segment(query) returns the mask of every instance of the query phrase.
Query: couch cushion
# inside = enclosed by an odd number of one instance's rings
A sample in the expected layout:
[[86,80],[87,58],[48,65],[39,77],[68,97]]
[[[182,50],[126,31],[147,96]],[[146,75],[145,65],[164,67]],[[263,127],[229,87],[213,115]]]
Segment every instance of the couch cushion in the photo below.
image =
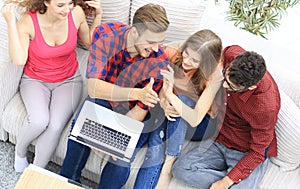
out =
[[25,107],[21,98],[20,93],[17,93],[9,102],[6,106],[4,111],[3,114],[3,118],[1,124],[6,131],[14,136],[18,135],[19,129],[23,124],[27,116],[27,113]]
[[159,0],[155,1],[149,0],[132,0],[132,7],[130,13],[130,22],[132,21],[135,11],[140,7],[146,4],[151,3],[155,3],[163,6],[166,10],[168,18],[170,22],[170,25],[168,29],[166,38],[166,42],[182,41],[200,29],[200,22],[205,8],[201,2],[197,0],[185,0],[183,6],[182,1],[166,0]]
[[300,167],[294,170],[290,171],[285,171],[281,169],[282,168],[271,162],[269,162],[267,170],[262,180],[259,185],[258,189],[300,189]]
[[130,0],[113,0],[115,1],[107,0],[101,0],[102,8],[103,10],[102,23],[106,22],[117,21],[125,24],[129,24],[129,19],[130,3],[131,5]]
[[300,76],[298,75],[294,75],[291,73],[286,73],[283,71],[278,74],[274,74],[274,78],[280,89],[282,89],[294,102],[298,107],[299,109],[300,107]]
[[270,159],[272,162],[277,165],[283,170],[292,170],[296,168],[300,165],[300,110],[297,106],[286,93],[282,90],[280,90],[281,103],[281,107],[278,116],[278,121],[276,124],[276,129],[278,148],[278,156]]

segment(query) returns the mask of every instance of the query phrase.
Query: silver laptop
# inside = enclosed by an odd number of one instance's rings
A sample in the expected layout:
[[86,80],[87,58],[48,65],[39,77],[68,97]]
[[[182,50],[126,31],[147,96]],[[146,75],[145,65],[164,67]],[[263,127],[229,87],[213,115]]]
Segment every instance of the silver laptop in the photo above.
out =
[[85,101],[83,106],[76,121],[72,131],[69,137],[71,139],[88,146],[99,150],[107,154],[114,156],[123,161],[129,162],[132,156],[144,126],[144,123],[136,120],[129,117],[113,111],[102,106],[89,101]]

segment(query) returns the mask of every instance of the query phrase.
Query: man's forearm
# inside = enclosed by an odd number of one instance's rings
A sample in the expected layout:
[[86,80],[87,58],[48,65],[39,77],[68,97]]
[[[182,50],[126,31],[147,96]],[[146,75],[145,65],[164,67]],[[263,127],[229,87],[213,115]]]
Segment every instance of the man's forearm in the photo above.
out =
[[135,107],[134,107],[126,113],[127,116],[137,120],[139,121],[143,121],[145,118],[148,112],[148,110],[145,110],[136,105]]
[[139,100],[137,94],[140,89],[136,88],[127,88],[118,86],[102,80],[90,78],[87,83],[88,89],[88,94],[93,98],[98,98],[106,100],[115,101],[124,101]]

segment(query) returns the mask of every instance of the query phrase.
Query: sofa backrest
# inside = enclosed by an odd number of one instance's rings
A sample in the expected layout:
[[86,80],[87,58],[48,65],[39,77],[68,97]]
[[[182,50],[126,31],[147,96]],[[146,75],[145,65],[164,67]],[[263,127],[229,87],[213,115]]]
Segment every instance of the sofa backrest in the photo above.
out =
[[137,9],[142,6],[149,3],[153,3],[158,4],[162,6],[166,9],[167,15],[170,22],[170,25],[168,29],[166,34],[166,38],[165,42],[170,42],[183,41],[191,35],[201,29],[200,22],[205,9],[202,2],[198,0],[155,0],[157,1],[149,0],[132,0],[130,12],[130,23],[132,22],[133,16]]
[[273,74],[275,80],[278,85],[280,91],[281,103],[281,107],[278,116],[278,120],[275,127],[276,131],[278,148],[278,156],[270,159],[272,162],[280,167],[281,170],[288,171],[293,170],[300,166],[300,89],[300,80],[296,78],[292,77],[287,77],[281,74],[277,75]]
[[[149,0],[117,0],[113,1],[107,0],[101,0],[103,11],[102,22],[107,22],[116,21],[131,25],[132,20],[135,12],[139,7],[149,3],[153,3],[158,4],[162,6],[166,9],[167,14],[170,24],[166,34],[166,38],[165,43],[183,41],[191,35],[201,29],[203,29],[200,25],[203,14],[205,10],[205,7],[201,1],[197,0],[185,0],[183,5],[183,1],[179,0],[155,0],[157,1]],[[90,26],[94,17],[87,17],[87,20]],[[78,45],[82,48],[84,48],[82,44]]]

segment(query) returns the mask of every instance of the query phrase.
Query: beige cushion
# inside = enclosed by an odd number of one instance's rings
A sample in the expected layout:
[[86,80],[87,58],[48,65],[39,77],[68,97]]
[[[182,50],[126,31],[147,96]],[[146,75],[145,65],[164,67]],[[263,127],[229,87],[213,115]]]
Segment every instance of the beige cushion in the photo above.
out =
[[25,120],[27,117],[27,113],[24,105],[19,92],[9,101],[9,102],[6,106],[4,111],[3,114],[2,124],[4,129],[8,132],[14,136],[18,135],[19,129],[23,124]]
[[117,21],[125,24],[129,24],[129,16],[130,4],[130,0],[113,0],[115,1],[107,0],[101,0],[103,11],[102,23],[106,22]]
[[282,168],[276,165],[271,162],[269,162],[267,170],[262,180],[259,185],[258,189],[300,189],[300,168],[290,171],[285,171],[281,169]]
[[168,18],[170,22],[170,25],[168,29],[166,38],[166,42],[183,41],[192,34],[201,29],[200,23],[205,7],[199,0],[188,0],[182,1],[166,0],[159,0],[155,1],[149,0],[132,0],[132,6],[130,14],[131,15],[130,19],[132,20],[135,12],[138,8],[146,4],[151,3],[155,3],[163,6],[166,10]]
[[272,162],[277,165],[283,170],[293,170],[300,165],[300,110],[297,106],[291,99],[284,91],[280,90],[281,102],[281,107],[278,116],[278,121],[276,125],[276,129],[278,148],[278,156],[270,159]]
[[278,84],[280,89],[282,89],[294,102],[298,107],[299,109],[300,107],[300,77],[296,78],[296,76],[290,76],[284,77],[286,76],[280,76],[276,81]]

